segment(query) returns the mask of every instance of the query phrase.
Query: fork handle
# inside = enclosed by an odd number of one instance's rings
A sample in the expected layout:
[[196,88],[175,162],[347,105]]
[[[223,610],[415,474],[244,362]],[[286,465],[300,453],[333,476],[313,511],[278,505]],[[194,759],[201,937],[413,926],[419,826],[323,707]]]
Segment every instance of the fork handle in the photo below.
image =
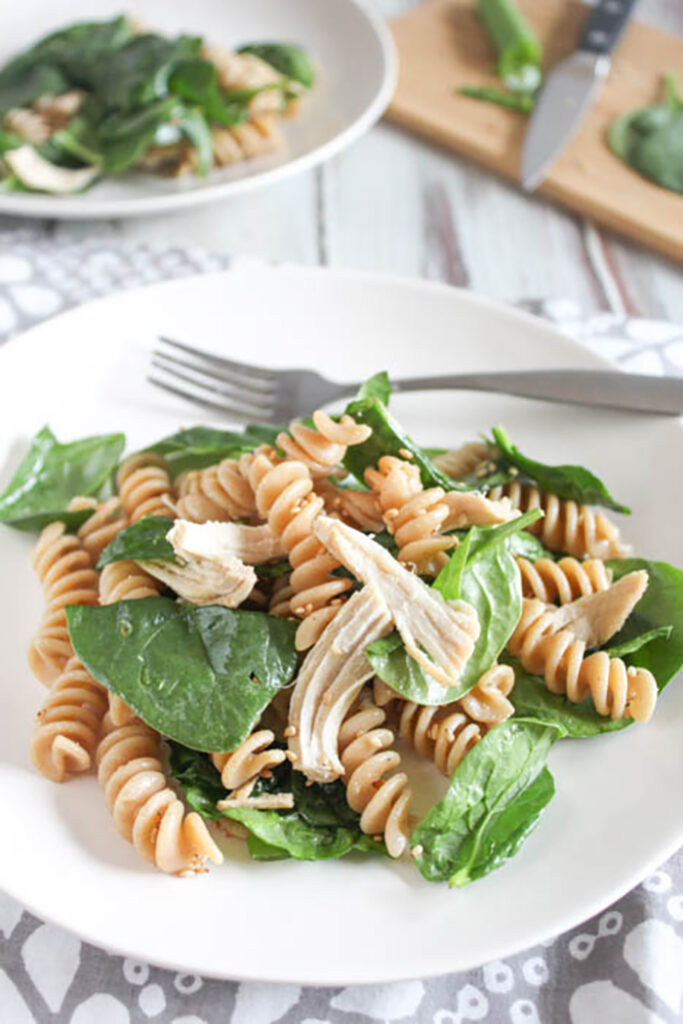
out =
[[391,382],[396,392],[455,389],[497,392],[530,398],[667,415],[683,415],[683,378],[669,377],[656,377],[614,371],[562,370],[519,371],[495,373],[478,373],[447,376],[398,379]]

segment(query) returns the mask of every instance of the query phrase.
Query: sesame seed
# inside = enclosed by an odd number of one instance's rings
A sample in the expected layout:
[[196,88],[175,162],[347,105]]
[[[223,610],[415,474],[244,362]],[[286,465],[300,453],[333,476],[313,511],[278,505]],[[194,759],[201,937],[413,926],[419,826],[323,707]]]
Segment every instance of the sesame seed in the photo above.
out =
[[412,848],[411,853],[411,857],[417,857],[421,856],[424,851],[422,844],[418,844]]
[[284,729],[283,734],[285,738],[294,737],[297,735],[297,728],[293,725],[289,725]]
[[397,453],[403,458],[408,460],[412,460],[414,458],[413,453],[405,448],[400,448]]

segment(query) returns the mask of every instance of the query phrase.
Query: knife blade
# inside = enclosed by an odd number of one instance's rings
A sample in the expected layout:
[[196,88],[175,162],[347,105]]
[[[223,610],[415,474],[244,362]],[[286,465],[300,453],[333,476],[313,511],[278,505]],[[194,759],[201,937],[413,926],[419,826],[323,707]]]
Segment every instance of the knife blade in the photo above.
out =
[[578,49],[554,68],[548,76],[535,105],[525,136],[522,155],[521,176],[524,189],[533,192],[544,179],[548,170],[574,136],[608,74],[611,62],[610,55],[626,25],[636,0],[600,0],[588,18],[580,39]]

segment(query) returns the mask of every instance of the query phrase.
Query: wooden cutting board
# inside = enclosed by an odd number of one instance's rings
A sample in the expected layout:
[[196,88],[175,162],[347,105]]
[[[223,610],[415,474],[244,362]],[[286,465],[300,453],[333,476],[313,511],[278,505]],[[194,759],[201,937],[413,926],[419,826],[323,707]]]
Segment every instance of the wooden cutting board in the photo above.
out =
[[[458,95],[457,88],[464,84],[498,84],[493,51],[476,15],[474,0],[426,0],[392,23],[400,58],[399,83],[387,116],[396,122],[458,152],[511,179],[519,181],[520,154],[527,118],[523,115]],[[649,104],[659,97],[661,74],[675,70],[683,88],[683,39],[632,22],[618,46],[608,80],[574,140],[556,162],[539,193],[683,263],[683,196],[671,193],[638,176],[612,155],[605,143],[605,130],[616,115]],[[549,68],[575,48],[587,7],[573,0],[519,0],[521,7],[543,42],[545,65]]]

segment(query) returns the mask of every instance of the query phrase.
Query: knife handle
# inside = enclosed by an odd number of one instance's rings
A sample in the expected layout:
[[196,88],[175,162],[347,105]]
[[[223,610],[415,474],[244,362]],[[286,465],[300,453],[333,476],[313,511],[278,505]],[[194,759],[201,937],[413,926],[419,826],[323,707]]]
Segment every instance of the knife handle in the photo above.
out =
[[637,0],[599,0],[586,20],[579,43],[580,50],[600,55],[607,55],[613,50],[630,16]]

